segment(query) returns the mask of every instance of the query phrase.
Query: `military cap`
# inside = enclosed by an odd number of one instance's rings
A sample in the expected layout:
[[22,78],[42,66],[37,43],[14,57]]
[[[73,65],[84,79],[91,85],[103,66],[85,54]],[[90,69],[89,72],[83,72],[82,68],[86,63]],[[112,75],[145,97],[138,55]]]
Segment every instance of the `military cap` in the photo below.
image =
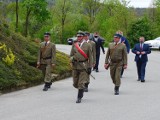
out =
[[85,32],[85,36],[89,36],[91,34],[89,32],[85,31],[84,34]]
[[86,34],[82,31],[78,31],[77,33],[77,37],[80,36],[84,36]]
[[45,32],[44,35],[45,36],[50,36],[51,34],[49,32]]
[[114,37],[118,37],[120,38],[123,37],[119,34],[114,34]]

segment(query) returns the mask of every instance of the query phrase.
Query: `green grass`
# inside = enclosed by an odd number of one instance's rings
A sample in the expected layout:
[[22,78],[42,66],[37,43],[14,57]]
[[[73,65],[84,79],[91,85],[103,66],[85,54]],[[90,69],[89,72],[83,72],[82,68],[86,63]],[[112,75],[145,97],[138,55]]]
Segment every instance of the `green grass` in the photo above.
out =
[[[31,39],[27,39],[18,33],[12,32],[9,30],[9,26],[6,25],[8,24],[0,24],[0,43],[6,45],[7,50],[11,49],[11,50],[15,56],[15,60],[13,64],[11,65],[9,65],[2,60],[2,58],[6,57],[8,53],[5,50],[1,49],[0,50],[0,92],[2,93],[20,89],[40,84],[43,82],[43,77],[41,71],[35,67],[36,65],[38,49],[39,49],[39,45]],[[58,51],[56,53],[56,66],[54,70],[53,69],[53,73],[58,74],[63,74],[71,71],[71,68],[69,64],[69,57],[65,54]]]

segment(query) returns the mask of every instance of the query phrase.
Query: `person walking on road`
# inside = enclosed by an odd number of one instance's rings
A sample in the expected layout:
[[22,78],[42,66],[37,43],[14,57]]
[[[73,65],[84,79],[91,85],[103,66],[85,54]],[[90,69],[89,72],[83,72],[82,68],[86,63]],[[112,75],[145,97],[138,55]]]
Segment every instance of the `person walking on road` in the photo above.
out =
[[101,38],[99,37],[99,33],[95,32],[97,33],[94,33],[94,41],[96,44],[96,62],[95,66],[93,70],[96,70],[94,71],[99,72],[98,66],[99,66],[100,52],[100,47],[102,50],[104,55],[105,53],[105,51],[103,46],[103,42]]
[[114,43],[112,43],[109,45],[105,60],[105,64],[104,65],[105,69],[108,69],[110,65],[110,74],[113,82],[115,86],[114,91],[115,91],[115,95],[119,95],[119,88],[121,83],[120,74],[121,76],[121,72],[122,66],[125,70],[127,67],[127,54],[126,47],[123,43],[122,44],[120,40],[121,36],[120,34],[115,34],[114,37]]
[[[84,39],[85,39],[87,43],[91,45],[92,59],[92,67],[94,67],[96,63],[96,49],[95,42],[94,42],[90,40],[89,41],[89,37],[90,33],[89,32],[85,32],[85,34]],[[88,81],[85,85],[85,87],[84,92],[88,92],[88,88],[90,81],[90,76],[88,73]]]
[[148,60],[148,56],[146,55],[151,53],[151,49],[150,49],[149,45],[144,43],[145,39],[144,37],[140,37],[139,39],[139,43],[135,45],[133,49],[132,50],[132,51],[135,55],[135,60],[137,68],[138,80],[138,81],[145,82],[145,70]]
[[78,89],[78,93],[76,103],[81,103],[81,99],[83,98],[84,88],[85,88],[85,84],[88,83],[88,74],[91,74],[92,60],[92,55],[90,43],[89,45],[86,41],[86,40],[82,39],[84,38],[84,32],[80,31],[77,34],[77,41],[79,42],[75,42],[72,46],[71,53],[70,51],[70,56],[73,74],[73,86]]
[[49,87],[50,88],[52,84],[51,78],[52,80],[51,76],[51,72],[53,67],[55,66],[56,62],[56,47],[54,43],[51,43],[50,39],[50,35],[52,35],[48,32],[44,33],[44,43],[43,41],[40,45],[40,48],[38,54],[38,56],[37,67],[41,69],[44,76],[44,80],[45,84],[43,90],[43,91],[47,91]]

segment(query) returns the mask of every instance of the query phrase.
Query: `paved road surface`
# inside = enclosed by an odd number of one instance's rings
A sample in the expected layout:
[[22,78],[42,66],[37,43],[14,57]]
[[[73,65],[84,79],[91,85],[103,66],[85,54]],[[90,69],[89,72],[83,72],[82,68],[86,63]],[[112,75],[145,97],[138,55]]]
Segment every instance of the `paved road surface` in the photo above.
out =
[[[42,91],[43,86],[42,85],[19,91],[6,94],[0,96],[0,120],[159,120],[160,118],[160,51],[154,51],[149,57],[149,62],[147,67],[146,78],[146,82],[142,83],[137,81],[136,68],[134,61],[133,63],[134,56],[131,52],[129,55],[129,65],[127,70],[126,70],[122,79],[122,84],[120,90],[120,95],[118,96],[113,95],[113,85],[109,75],[109,71],[106,71],[103,67],[105,55],[101,55],[100,68],[100,73],[91,72],[96,78],[96,80],[91,80],[90,88],[88,93],[85,93],[83,100],[81,104],[75,104],[77,94],[77,90],[72,87],[72,78],[70,78],[54,83],[52,88],[49,91],[45,92]],[[57,45],[57,49],[69,53],[70,51],[71,46]]]

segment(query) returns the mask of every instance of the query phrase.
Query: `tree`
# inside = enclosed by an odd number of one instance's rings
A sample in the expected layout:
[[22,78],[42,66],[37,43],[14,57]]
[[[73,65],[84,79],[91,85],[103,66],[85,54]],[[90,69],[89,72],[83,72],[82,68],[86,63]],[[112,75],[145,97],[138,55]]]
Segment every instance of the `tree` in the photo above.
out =
[[71,11],[71,0],[57,0],[55,5],[53,9],[54,12],[57,18],[60,23],[60,29],[61,27],[60,36],[60,43],[63,43],[64,37],[64,29],[66,22],[66,18],[67,20],[68,15]]
[[100,9],[101,3],[100,5],[100,0],[82,0],[83,11],[83,15],[84,14],[88,16],[90,25],[92,25],[95,20],[96,16]]
[[39,22],[43,22],[49,18],[49,11],[47,9],[47,2],[44,0],[23,0],[23,6],[25,10],[26,15],[24,16],[26,16],[25,19],[25,28],[24,32],[25,30],[24,35],[26,36],[28,35],[28,31],[29,21],[31,18],[32,16],[32,18],[35,17],[35,19]]
[[133,11],[131,11],[128,7],[128,3],[125,1],[121,2],[118,0],[106,0],[102,6],[101,4],[101,8],[97,15],[96,20],[96,22],[94,24],[94,29],[92,26],[92,29],[99,31],[102,36],[107,40],[105,43],[107,46],[113,39],[113,34],[118,30],[122,30],[124,32],[125,38],[126,36],[128,31],[129,25],[136,17],[134,15]]
[[147,18],[148,17],[144,17],[142,18],[137,20],[131,24],[128,34],[128,38],[130,41],[131,46],[133,47],[133,46],[137,41],[138,43],[138,40],[140,36],[144,36],[146,40],[154,38],[153,37],[153,32],[150,22]]
[[16,0],[16,31],[18,31],[18,7],[19,9],[18,4],[18,0]]

